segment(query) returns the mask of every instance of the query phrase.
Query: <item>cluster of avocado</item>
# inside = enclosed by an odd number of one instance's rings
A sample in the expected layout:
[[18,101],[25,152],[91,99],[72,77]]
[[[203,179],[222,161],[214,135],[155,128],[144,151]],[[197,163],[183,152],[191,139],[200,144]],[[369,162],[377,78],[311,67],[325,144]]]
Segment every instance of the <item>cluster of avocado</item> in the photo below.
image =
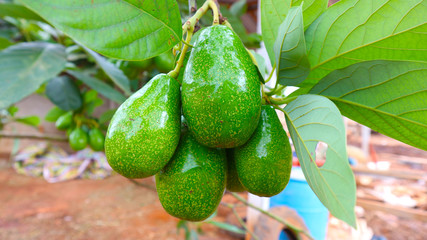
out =
[[206,219],[216,210],[226,189],[230,191],[246,191],[261,196],[273,196],[282,191],[289,181],[292,154],[289,140],[273,107],[268,105],[262,105],[261,83],[255,66],[241,41],[231,29],[222,25],[215,25],[201,30],[194,44],[183,72],[182,86],[173,78],[165,74],[159,74],[121,105],[112,119],[107,132],[105,144],[106,155],[110,165],[118,173],[128,178],[143,178],[155,175],[158,194],[161,204],[168,213],[183,220],[198,221]]
[[104,142],[105,138],[104,135],[100,129],[96,128],[89,129],[87,126],[77,127],[74,121],[74,115],[72,111],[69,111],[58,118],[55,123],[57,129],[62,130],[66,130],[69,142],[71,148],[76,151],[86,148],[88,144],[94,151],[100,151],[104,150]]

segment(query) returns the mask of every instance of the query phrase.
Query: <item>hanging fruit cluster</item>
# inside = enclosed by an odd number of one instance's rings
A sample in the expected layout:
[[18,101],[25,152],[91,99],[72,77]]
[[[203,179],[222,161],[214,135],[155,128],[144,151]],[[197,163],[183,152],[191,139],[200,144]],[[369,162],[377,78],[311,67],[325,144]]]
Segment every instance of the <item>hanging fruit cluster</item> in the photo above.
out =
[[[185,220],[200,221],[209,217],[217,209],[226,188],[230,191],[246,191],[261,196],[273,196],[282,191],[289,180],[292,156],[290,143],[273,106],[263,104],[263,94],[259,75],[250,55],[237,35],[228,26],[220,25],[214,17],[214,25],[201,30],[190,50],[187,54],[188,43],[184,46],[177,66],[179,77],[175,70],[169,74],[159,74],[149,81],[145,86],[130,97],[121,105],[110,122],[105,142],[106,156],[112,168],[120,174],[128,178],[144,178],[155,175],[158,194],[163,207],[169,214]],[[191,25],[187,34],[187,40],[192,37]],[[180,65],[184,65],[180,72]]]

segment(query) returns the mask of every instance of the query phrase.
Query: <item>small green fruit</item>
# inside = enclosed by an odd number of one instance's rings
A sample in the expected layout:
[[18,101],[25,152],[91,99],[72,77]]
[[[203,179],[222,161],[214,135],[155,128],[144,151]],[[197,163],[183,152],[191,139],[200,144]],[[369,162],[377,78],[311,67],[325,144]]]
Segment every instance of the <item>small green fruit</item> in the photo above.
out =
[[175,62],[175,58],[171,51],[168,51],[156,57],[155,56],[154,61],[155,62],[157,69],[161,72],[166,73],[172,70],[173,70]]
[[174,153],[179,141],[181,125],[180,86],[176,80],[165,74],[159,74],[152,79],[142,88],[130,97],[118,108],[111,121],[105,139],[105,152],[110,166],[118,173],[128,178],[143,178],[151,176],[160,171],[168,162]]
[[236,168],[240,181],[247,191],[258,196],[268,197],[273,196],[281,192],[286,186],[289,181],[292,164],[292,152],[289,139],[273,107],[271,106],[263,106],[262,108],[260,121],[257,128],[249,141],[243,146],[234,149],[234,156],[236,163]]
[[104,142],[105,138],[102,132],[97,128],[93,129],[92,128],[89,132],[89,144],[94,151],[100,151],[104,150]]
[[235,160],[233,154],[234,149],[226,149],[227,162],[226,183],[226,188],[228,191],[235,192],[242,192],[246,191],[242,184],[241,183],[238,177]]
[[199,144],[189,133],[183,132],[179,145],[174,155],[168,165],[156,175],[156,186],[160,201],[164,209],[171,215],[185,220],[194,221],[201,221],[212,215],[217,208],[223,195],[225,187],[225,179],[226,163],[225,154],[223,149],[212,149]]
[[59,117],[55,123],[56,128],[60,130],[64,130],[70,127],[73,121],[73,113],[71,112],[67,112]]
[[84,149],[87,145],[88,141],[88,137],[86,132],[80,128],[75,128],[71,133],[69,137],[69,143],[71,148],[76,151]]
[[257,70],[239,37],[228,27],[221,25],[216,25],[202,29],[192,49],[185,70],[182,85],[182,99],[183,113],[188,122],[189,129],[198,142],[208,147],[233,148],[242,145],[248,141],[258,124],[261,106],[261,94],[260,81]]

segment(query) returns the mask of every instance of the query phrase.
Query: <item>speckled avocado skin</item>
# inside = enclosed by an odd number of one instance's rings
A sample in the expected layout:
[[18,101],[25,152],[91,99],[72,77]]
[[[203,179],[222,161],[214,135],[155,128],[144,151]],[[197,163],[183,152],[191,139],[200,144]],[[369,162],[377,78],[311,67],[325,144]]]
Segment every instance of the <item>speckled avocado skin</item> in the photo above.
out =
[[260,121],[258,126],[250,140],[244,145],[233,150],[234,154],[237,172],[241,183],[250,193],[260,196],[267,197],[273,196],[281,192],[286,186],[289,181],[292,162],[292,152],[288,138],[273,107],[269,106],[263,106],[262,108]]
[[260,82],[256,68],[238,36],[228,27],[221,25],[216,25],[202,29],[192,49],[184,74],[182,85],[182,99],[183,113],[188,122],[189,129],[198,142],[208,147],[231,148],[244,144],[250,137],[257,126],[260,114],[261,102]]
[[226,149],[227,164],[226,181],[226,190],[230,191],[231,192],[242,192],[246,191],[242,184],[241,184],[237,173],[235,160],[233,154],[234,149]]
[[164,209],[171,215],[185,220],[194,221],[201,221],[212,215],[219,205],[225,189],[225,178],[226,164],[225,153],[223,149],[215,149],[200,145],[187,131],[183,131],[179,145],[174,155],[169,163],[156,176],[156,185],[159,198]]
[[180,109],[180,86],[176,80],[165,74],[159,74],[152,79],[142,88],[131,96],[120,106],[110,122],[105,141],[105,152],[110,166],[118,173],[128,178],[143,178],[154,175],[162,169],[168,162],[172,156],[178,144],[180,135],[181,110]]

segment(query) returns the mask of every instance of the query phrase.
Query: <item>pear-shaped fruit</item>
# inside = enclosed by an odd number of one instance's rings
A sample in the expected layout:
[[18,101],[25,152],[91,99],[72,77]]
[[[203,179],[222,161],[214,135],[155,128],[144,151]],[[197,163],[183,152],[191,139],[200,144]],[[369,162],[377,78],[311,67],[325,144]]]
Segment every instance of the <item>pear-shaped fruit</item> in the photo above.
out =
[[60,116],[55,123],[56,128],[60,130],[64,130],[70,127],[73,121],[73,112],[70,111]]
[[286,186],[289,181],[292,164],[292,151],[290,145],[289,139],[273,107],[269,106],[262,106],[261,117],[258,126],[250,140],[243,146],[234,149],[234,155],[236,163],[236,168],[240,181],[247,191],[258,196],[268,197],[273,196],[281,192]]
[[71,148],[76,151],[84,149],[87,145],[88,141],[88,136],[86,132],[81,128],[74,128],[76,129],[72,130],[69,136],[69,143]]
[[160,201],[164,209],[171,215],[185,220],[194,221],[201,221],[212,215],[217,208],[221,200],[225,187],[225,180],[226,164],[225,153],[223,149],[214,149],[201,145],[187,132],[183,132],[179,145],[174,155],[169,163],[156,176],[156,186]]
[[95,151],[100,151],[104,150],[104,144],[105,138],[103,134],[98,128],[94,128],[89,131],[89,144],[91,148]]
[[130,178],[142,178],[154,175],[165,166],[172,156],[179,142],[181,113],[180,102],[180,85],[176,80],[165,74],[159,74],[152,79],[142,88],[126,100],[118,109],[110,122],[105,141],[105,150],[108,161],[110,165],[115,171],[124,176]]
[[250,137],[257,126],[260,114],[261,102],[260,80],[255,66],[241,41],[235,33],[227,27],[222,25],[215,25],[202,30],[194,44],[184,74],[182,85],[182,97],[183,113],[188,122],[189,129],[198,142],[209,147],[232,148],[244,144]]
[[233,192],[244,192],[245,190],[238,177],[235,160],[233,154],[234,149],[226,149],[227,164],[226,181],[226,190]]

